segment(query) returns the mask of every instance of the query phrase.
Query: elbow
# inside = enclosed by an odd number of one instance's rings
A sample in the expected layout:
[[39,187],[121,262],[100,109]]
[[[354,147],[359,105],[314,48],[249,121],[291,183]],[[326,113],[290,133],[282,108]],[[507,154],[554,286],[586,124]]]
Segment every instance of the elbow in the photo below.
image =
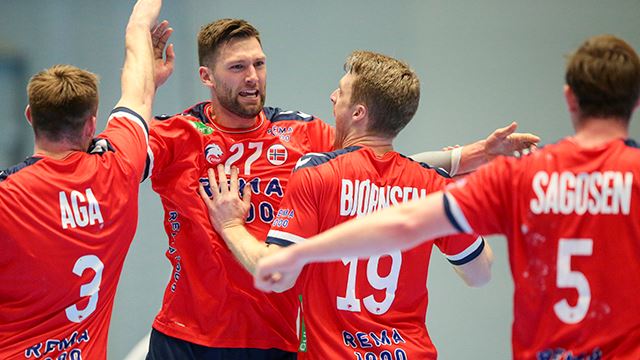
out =
[[466,278],[465,281],[466,285],[473,288],[479,288],[483,287],[489,283],[491,279],[491,272],[490,268],[483,272],[474,275],[474,276]]

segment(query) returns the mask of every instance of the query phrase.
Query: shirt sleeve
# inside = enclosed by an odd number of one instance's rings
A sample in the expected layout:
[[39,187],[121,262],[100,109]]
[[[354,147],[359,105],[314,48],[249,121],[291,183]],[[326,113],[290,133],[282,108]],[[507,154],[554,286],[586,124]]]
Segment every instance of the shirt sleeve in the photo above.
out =
[[506,158],[499,158],[491,163],[480,168],[477,172],[462,180],[449,186],[444,194],[444,207],[450,221],[458,230],[468,233],[474,232],[482,235],[499,234],[508,234],[510,225],[514,216],[514,206],[513,197],[516,193],[517,183],[513,168],[516,159]]
[[162,172],[169,166],[176,163],[174,159],[181,159],[180,151],[184,148],[185,144],[189,144],[194,141],[190,136],[194,129],[187,120],[179,116],[175,116],[165,120],[155,120],[151,123],[149,135],[149,154],[143,180],[151,177]]
[[450,263],[456,266],[463,265],[472,261],[480,255],[484,249],[485,245],[485,241],[481,236],[461,234],[458,235],[441,238],[435,240],[435,244],[445,256]]
[[147,160],[147,156],[150,152],[149,147],[149,132],[147,124],[140,115],[128,108],[124,107],[113,108],[110,114],[105,130],[96,137],[100,138],[107,139],[115,151],[116,155],[123,158],[130,164],[141,180],[145,168],[145,164]]
[[321,189],[320,179],[311,173],[314,168],[307,168],[294,172],[290,177],[288,186],[275,218],[271,225],[271,229],[268,233],[266,243],[284,246],[288,246],[292,244],[301,242],[319,232],[319,214],[317,197],[313,190],[316,189]]
[[310,148],[309,152],[328,152],[333,150],[333,145],[335,137],[335,130],[333,127],[321,120],[317,118],[311,122],[307,128],[309,138],[310,142]]

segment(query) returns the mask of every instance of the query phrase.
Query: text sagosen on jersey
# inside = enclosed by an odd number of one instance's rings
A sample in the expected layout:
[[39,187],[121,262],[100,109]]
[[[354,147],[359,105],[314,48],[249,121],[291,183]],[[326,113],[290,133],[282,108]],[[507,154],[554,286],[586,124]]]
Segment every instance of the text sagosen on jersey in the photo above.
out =
[[533,176],[532,187],[536,197],[530,201],[530,210],[535,214],[572,214],[582,215],[588,212],[593,215],[602,214],[619,214],[628,215],[630,211],[631,196],[633,180],[633,174],[629,172],[623,172],[610,171],[574,174],[570,172],[555,172],[549,173],[540,170]]

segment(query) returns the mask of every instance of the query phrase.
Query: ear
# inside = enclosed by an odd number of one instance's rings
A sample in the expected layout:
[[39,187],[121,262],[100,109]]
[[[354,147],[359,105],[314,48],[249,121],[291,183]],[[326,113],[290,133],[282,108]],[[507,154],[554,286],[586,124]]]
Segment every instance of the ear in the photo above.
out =
[[25,109],[25,117],[28,123],[32,126],[32,118],[30,105],[27,105]]
[[355,124],[360,124],[360,126],[364,125],[366,126],[365,122],[368,120],[368,111],[365,105],[361,104],[356,104],[352,113],[352,123]]
[[85,123],[83,130],[83,135],[84,139],[86,139],[90,140],[94,138],[96,129],[97,119],[95,115],[91,115],[89,118]]
[[579,111],[579,104],[574,92],[573,91],[569,86],[565,84],[564,87],[564,94],[568,109],[571,113],[578,113]]
[[210,88],[214,86],[215,83],[213,77],[213,70],[212,70],[208,67],[204,66],[200,66],[199,69],[199,76],[202,83],[206,86]]

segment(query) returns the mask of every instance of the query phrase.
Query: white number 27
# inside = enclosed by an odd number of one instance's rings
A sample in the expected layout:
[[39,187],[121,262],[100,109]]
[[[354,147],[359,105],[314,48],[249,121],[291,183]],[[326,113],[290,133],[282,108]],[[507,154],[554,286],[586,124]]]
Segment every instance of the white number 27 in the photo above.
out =
[[575,306],[571,306],[565,298],[557,302],[554,306],[555,313],[562,322],[569,324],[575,324],[583,320],[587,313],[591,299],[590,285],[586,277],[583,273],[571,270],[571,256],[588,256],[592,255],[593,247],[593,239],[560,239],[558,247],[557,268],[557,277],[556,284],[558,288],[575,288],[578,293],[578,300]]

